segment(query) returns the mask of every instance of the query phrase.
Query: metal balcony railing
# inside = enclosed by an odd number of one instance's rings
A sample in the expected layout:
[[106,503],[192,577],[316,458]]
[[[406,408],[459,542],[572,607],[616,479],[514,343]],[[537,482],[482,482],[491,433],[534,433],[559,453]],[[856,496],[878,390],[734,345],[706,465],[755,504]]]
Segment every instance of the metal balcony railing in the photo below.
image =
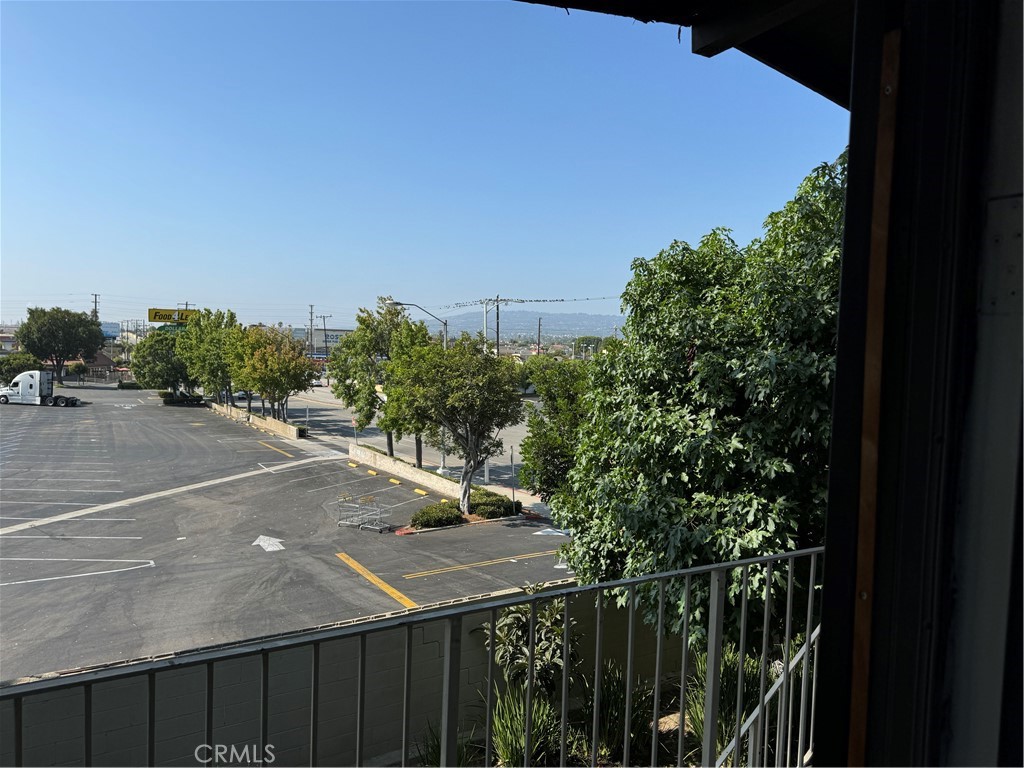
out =
[[390,615],[171,656],[109,666],[0,689],[0,764],[171,765],[459,765],[806,765],[813,759],[821,548],[592,585],[572,585]]

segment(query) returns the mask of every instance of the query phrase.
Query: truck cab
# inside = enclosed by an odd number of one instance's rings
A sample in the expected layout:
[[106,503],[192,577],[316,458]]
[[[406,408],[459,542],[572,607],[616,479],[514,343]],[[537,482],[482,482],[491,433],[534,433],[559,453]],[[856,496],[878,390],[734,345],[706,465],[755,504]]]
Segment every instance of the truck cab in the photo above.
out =
[[40,371],[26,371],[16,376],[9,385],[0,388],[0,404],[14,403],[38,405],[57,405],[63,407],[69,405],[78,405],[78,398],[60,395],[54,397],[53,374],[49,371]]

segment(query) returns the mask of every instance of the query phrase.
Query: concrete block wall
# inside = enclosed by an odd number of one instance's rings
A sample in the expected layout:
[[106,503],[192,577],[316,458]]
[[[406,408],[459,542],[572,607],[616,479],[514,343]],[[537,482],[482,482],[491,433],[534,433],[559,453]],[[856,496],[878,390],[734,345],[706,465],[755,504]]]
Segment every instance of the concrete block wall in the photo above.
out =
[[[86,752],[86,699],[92,702],[90,735],[93,765],[143,765],[149,762],[149,685],[154,685],[153,755],[156,765],[203,765],[217,744],[255,760],[261,747],[263,656],[257,651],[249,656],[212,662],[212,739],[207,736],[208,665],[164,669],[115,680],[38,693],[23,699],[23,752],[26,765],[84,765]],[[401,763],[406,628],[369,632],[365,637],[362,743],[363,763],[390,766]],[[307,645],[267,651],[267,743],[273,746],[273,765],[308,765],[313,693],[313,647]],[[320,643],[318,687],[317,762],[326,765],[355,764],[360,638],[350,637]],[[441,719],[445,619],[412,625],[409,759],[414,763],[429,724],[436,730]],[[484,632],[478,631],[490,612],[477,612],[461,618],[460,697],[459,721],[464,732],[483,719],[488,663]],[[572,600],[570,610],[577,623],[573,631],[581,638],[579,672],[589,678],[594,673],[594,597],[582,596]],[[617,657],[625,665],[627,611],[606,607],[604,618],[604,657]],[[634,661],[638,674],[654,673],[655,632],[636,621]],[[11,699],[0,701],[0,764],[14,763],[14,708]],[[665,641],[665,674],[672,674],[679,659],[679,639]]]
[[210,409],[219,414],[236,421],[243,421],[256,428],[292,439],[306,438],[306,428],[302,425],[295,425],[271,418],[262,416],[245,408],[240,408],[209,402]]
[[386,456],[363,446],[349,442],[349,456],[352,460],[413,482],[425,489],[429,489],[441,494],[445,497],[454,500],[458,500],[460,491],[460,484],[435,473],[417,468],[399,459]]

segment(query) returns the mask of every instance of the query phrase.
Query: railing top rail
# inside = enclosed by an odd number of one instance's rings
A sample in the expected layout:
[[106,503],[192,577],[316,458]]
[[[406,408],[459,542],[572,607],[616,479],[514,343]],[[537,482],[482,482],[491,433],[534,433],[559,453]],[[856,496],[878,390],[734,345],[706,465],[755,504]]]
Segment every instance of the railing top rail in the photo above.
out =
[[682,577],[800,558],[824,552],[824,547],[813,547],[791,552],[750,558],[592,584],[558,588],[538,594],[520,593],[476,600],[459,601],[455,604],[400,611],[378,618],[366,617],[331,625],[297,630],[270,636],[186,651],[162,657],[113,662],[108,666],[70,672],[64,675],[20,683],[0,682],[0,701],[35,693],[170,669],[195,666],[282,649],[317,645],[324,642],[400,628],[410,624],[418,624],[501,609],[541,599],[550,600],[599,591],[603,592]]

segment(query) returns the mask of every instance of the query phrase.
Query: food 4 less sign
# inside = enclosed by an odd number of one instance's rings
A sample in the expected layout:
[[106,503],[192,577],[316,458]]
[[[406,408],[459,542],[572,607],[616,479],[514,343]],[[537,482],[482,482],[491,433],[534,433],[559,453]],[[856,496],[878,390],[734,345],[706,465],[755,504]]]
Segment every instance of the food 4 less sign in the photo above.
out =
[[148,311],[148,320],[151,322],[174,323],[187,323],[189,319],[192,315],[197,314],[199,310],[165,309],[156,309],[150,308]]

